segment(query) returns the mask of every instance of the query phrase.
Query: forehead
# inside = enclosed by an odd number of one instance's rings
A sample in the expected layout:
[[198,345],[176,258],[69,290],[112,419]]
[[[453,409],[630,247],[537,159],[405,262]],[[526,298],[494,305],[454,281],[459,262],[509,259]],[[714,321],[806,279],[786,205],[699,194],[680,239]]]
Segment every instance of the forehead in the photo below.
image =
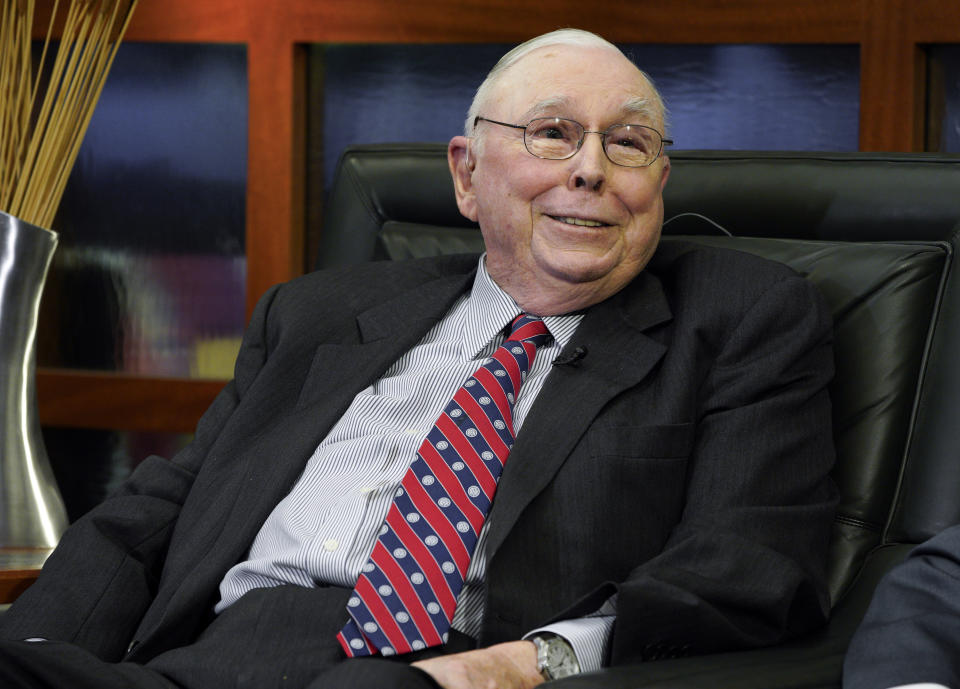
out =
[[[519,120],[540,115],[558,115],[595,121],[582,121],[587,126],[599,125],[601,120],[617,120],[626,115],[642,116],[644,120],[660,124],[659,117],[653,105],[653,90],[641,72],[620,53],[605,48],[557,45],[541,48],[522,58],[504,73],[491,99],[500,116]],[[637,108],[643,102],[650,104],[645,108]]]

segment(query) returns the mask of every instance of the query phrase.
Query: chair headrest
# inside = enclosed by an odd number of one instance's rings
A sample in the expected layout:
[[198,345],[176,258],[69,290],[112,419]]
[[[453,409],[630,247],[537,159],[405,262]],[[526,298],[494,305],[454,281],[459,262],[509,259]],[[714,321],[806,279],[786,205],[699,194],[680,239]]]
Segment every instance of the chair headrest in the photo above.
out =
[[[672,172],[664,193],[666,234],[718,234],[717,225],[736,236],[778,237],[850,241],[949,240],[957,229],[960,215],[960,155],[936,154],[737,152],[674,151],[670,155]],[[317,267],[359,263],[383,254],[380,234],[389,222],[477,231],[477,226],[458,213],[446,157],[446,144],[380,144],[348,147],[342,155],[327,208]],[[708,219],[690,227],[696,215]]]

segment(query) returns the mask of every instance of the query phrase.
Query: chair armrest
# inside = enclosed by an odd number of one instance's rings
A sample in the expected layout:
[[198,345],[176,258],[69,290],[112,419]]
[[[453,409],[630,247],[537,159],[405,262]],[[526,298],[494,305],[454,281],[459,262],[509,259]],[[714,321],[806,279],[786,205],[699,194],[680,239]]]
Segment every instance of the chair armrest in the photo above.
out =
[[849,641],[866,611],[877,583],[890,568],[904,559],[913,546],[896,544],[879,547],[869,554],[856,580],[834,608],[830,621],[824,628],[806,637],[779,646],[754,650],[659,661],[609,668],[548,683],[551,689],[765,689],[823,689],[840,687],[843,660]]

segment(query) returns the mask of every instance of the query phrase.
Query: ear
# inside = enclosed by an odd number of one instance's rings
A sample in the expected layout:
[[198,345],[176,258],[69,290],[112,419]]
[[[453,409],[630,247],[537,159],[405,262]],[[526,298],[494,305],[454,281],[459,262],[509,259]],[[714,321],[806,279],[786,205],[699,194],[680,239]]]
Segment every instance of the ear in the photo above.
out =
[[661,195],[665,187],[671,170],[671,164],[670,160],[668,156],[663,156],[663,163],[661,172],[660,189]]
[[476,163],[471,146],[471,140],[464,136],[457,136],[452,138],[448,146],[448,163],[453,180],[457,204],[461,214],[472,221],[477,222],[478,218],[477,204],[472,182],[472,177]]

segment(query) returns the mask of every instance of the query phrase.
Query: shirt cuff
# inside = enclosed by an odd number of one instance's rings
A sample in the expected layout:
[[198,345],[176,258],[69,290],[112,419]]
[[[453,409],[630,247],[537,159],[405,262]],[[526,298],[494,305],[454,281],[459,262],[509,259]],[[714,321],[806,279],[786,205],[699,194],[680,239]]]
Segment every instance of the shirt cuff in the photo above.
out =
[[572,647],[576,656],[582,672],[592,672],[601,669],[605,660],[616,615],[601,615],[598,616],[566,620],[546,625],[529,632],[522,638],[527,639],[540,633],[553,633],[565,639]]

